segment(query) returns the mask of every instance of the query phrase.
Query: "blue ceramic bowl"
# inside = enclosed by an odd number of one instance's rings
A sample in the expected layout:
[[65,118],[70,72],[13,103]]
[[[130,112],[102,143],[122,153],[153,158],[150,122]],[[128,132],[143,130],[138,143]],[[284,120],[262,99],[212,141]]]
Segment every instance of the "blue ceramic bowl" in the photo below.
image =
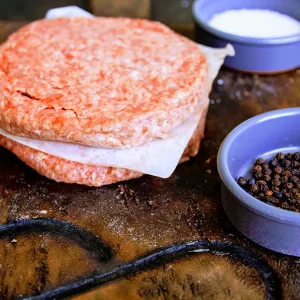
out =
[[228,217],[234,226],[246,236],[255,242],[269,249],[282,253],[296,256],[300,256],[300,213],[286,210],[269,205],[253,197],[246,192],[237,184],[236,179],[240,176],[244,176],[251,177],[250,171],[255,159],[259,157],[268,159],[278,152],[296,152],[300,150],[300,108],[291,108],[272,111],[256,116],[244,122],[233,130],[226,138],[220,148],[218,155],[218,171],[223,182],[222,187],[222,201],[224,209]]
[[202,44],[213,47],[223,47],[228,43],[232,44],[235,49],[236,55],[233,57],[227,57],[225,61],[225,65],[238,70],[260,73],[278,73],[297,68],[300,66],[300,34],[281,38],[254,38],[244,37],[226,33],[216,29],[209,25],[208,22],[213,15],[229,9],[240,9],[244,8],[253,9],[267,9],[274,10],[292,17],[300,21],[300,0],[294,0],[226,0],[222,1],[218,0],[196,0],[193,5],[193,13],[196,23],[197,37],[197,41]]

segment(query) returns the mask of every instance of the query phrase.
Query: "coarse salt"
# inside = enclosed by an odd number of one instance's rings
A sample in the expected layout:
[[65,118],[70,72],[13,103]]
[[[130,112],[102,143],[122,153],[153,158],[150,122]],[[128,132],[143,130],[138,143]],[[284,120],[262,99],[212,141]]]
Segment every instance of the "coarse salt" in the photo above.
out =
[[235,10],[229,10],[213,15],[209,21],[209,25],[221,31],[240,36],[259,38],[276,38],[300,34],[300,22],[289,16],[275,11],[262,9],[239,9]]

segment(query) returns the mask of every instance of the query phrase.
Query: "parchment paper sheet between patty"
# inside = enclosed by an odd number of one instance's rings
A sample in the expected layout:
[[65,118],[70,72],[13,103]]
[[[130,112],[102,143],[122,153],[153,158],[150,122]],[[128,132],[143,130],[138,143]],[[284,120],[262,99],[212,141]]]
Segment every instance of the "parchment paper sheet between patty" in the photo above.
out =
[[[89,186],[101,186],[135,178],[142,176],[143,174],[139,172],[117,167],[110,167],[89,165],[76,162],[53,156],[28,147],[0,135],[0,144],[11,151],[28,165],[42,175],[58,182],[72,183],[81,184]],[[200,142],[204,135],[205,121],[206,111],[203,111],[203,118],[201,118],[197,127],[184,152],[179,163],[185,162],[198,153]]]

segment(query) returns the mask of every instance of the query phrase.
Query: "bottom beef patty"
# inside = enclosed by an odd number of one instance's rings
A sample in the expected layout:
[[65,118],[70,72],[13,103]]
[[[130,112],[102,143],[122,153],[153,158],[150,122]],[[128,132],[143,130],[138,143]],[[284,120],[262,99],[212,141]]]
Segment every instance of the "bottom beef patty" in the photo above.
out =
[[[58,182],[73,183],[81,184],[89,186],[101,186],[127,180],[137,178],[143,175],[142,173],[135,171],[122,168],[103,166],[88,165],[77,162],[71,161],[48,154],[31,148],[18,143],[0,135],[0,145],[6,148],[32,168],[42,175]],[[205,122],[207,110],[207,107],[205,107],[198,125],[183,154],[179,163],[189,160],[189,158],[195,156],[198,152],[201,140],[204,136]]]

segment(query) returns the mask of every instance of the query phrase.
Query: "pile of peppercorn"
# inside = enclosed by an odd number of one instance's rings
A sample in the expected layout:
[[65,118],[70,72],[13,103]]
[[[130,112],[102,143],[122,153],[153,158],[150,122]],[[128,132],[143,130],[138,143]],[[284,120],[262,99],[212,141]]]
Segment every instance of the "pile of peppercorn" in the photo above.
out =
[[288,154],[278,153],[276,155],[273,159],[267,162],[261,158],[258,158],[255,162],[253,169],[253,178],[250,180],[244,177],[239,177],[237,181],[238,183],[243,189],[256,198],[270,205],[293,211],[299,212],[300,210],[300,151],[293,154],[289,153]]

